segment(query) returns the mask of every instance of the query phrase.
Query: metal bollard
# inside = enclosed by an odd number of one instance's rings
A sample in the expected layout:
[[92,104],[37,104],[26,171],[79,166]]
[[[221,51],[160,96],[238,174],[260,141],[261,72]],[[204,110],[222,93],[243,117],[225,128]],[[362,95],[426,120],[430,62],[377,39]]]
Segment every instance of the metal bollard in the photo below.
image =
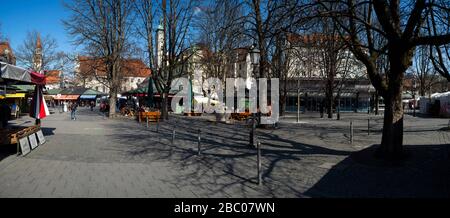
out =
[[177,130],[173,129],[172,140],[172,145],[174,145],[174,143],[176,135],[176,131]]
[[352,145],[353,143],[353,121],[351,121],[350,124],[350,141]]
[[368,135],[370,135],[370,117],[368,120]]
[[261,167],[262,169],[261,162],[261,143],[258,139],[257,144],[257,167],[258,181],[258,185],[261,185],[262,183],[262,171]]
[[160,119],[156,118],[157,123],[156,126],[156,133],[159,133],[159,120]]
[[198,154],[200,157],[201,153],[201,131],[202,130],[198,129]]

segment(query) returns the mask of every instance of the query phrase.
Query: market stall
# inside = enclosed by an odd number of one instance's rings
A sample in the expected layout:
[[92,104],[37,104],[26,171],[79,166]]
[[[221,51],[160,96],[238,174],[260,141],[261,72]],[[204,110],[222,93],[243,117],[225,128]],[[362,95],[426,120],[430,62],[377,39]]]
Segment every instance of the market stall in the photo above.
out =
[[[9,144],[17,144],[18,151],[25,155],[40,144],[44,144],[45,139],[42,133],[40,124],[42,119],[49,115],[49,112],[43,96],[43,88],[45,84],[45,75],[29,71],[23,68],[0,62],[0,87],[3,87],[4,92],[0,93],[4,98],[8,95],[6,87],[14,85],[33,85],[35,86],[30,109],[30,116],[36,119],[35,125],[27,126],[16,126],[10,127],[1,125],[0,130],[0,145]],[[2,113],[6,112],[5,108],[9,107],[4,100],[2,103]]]

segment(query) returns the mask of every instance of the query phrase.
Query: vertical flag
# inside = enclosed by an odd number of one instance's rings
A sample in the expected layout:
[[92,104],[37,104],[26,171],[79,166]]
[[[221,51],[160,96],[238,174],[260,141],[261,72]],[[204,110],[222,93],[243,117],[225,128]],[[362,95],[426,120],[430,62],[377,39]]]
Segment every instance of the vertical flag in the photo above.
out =
[[43,86],[41,85],[36,85],[34,94],[32,99],[31,106],[30,116],[36,119],[43,119],[49,115],[50,115],[47,105],[44,98],[43,91]]

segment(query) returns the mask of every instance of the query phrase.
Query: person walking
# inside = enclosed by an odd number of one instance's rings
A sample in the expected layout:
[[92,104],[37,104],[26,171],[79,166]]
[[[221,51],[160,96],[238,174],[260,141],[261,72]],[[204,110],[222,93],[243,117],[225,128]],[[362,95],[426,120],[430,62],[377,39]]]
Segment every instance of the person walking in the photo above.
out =
[[92,112],[93,110],[95,106],[95,105],[94,101],[91,101],[90,104],[90,108]]
[[63,107],[63,111],[64,113],[68,111],[69,107],[68,109],[68,103],[65,101],[64,100]]
[[73,102],[75,103],[72,103],[70,107],[71,111],[71,118],[72,120],[76,120],[76,112],[78,107],[78,103],[77,102]]

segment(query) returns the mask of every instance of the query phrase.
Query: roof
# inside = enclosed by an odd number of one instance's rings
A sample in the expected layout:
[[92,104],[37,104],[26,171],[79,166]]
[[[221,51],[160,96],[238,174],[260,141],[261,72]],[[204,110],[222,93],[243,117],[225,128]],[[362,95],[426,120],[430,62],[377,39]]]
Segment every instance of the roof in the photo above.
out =
[[38,34],[36,44],[36,48],[42,49],[42,45],[41,41],[40,34]]
[[84,95],[107,95],[107,94],[91,89],[86,90],[83,94]]
[[60,77],[61,71],[59,70],[50,70],[52,71],[47,71],[45,75],[46,77],[47,84],[55,84],[60,83],[61,79]]
[[33,92],[35,89],[35,85],[12,85],[10,86],[17,89],[16,92]]
[[63,89],[50,89],[52,90],[48,90],[47,93],[49,95],[56,95],[60,93]]
[[80,87],[71,87],[73,88],[68,88],[61,91],[59,94],[64,95],[83,95],[87,90],[86,88]]
[[[79,64],[79,68],[78,73],[85,76],[106,76],[106,66],[103,58],[95,58],[83,56],[78,57]],[[123,77],[148,77],[151,75],[151,71],[142,60],[136,59],[125,59],[121,61],[122,73],[121,71]]]

